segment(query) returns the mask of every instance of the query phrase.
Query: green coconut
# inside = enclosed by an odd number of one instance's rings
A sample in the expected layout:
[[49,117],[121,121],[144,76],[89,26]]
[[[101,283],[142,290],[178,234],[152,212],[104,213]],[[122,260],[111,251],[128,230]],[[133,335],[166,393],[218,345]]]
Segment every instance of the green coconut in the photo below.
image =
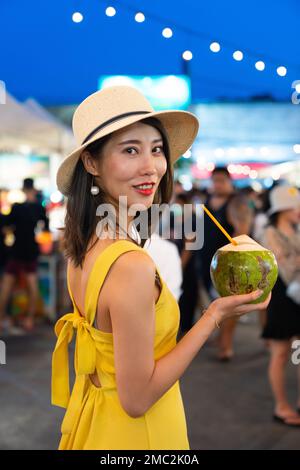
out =
[[217,250],[212,259],[210,267],[210,273],[213,284],[216,290],[221,297],[225,296],[249,293],[258,289],[262,289],[263,293],[260,297],[250,303],[258,303],[263,301],[267,298],[277,279],[278,273],[278,268],[276,259],[273,253],[260,245],[255,241],[245,234],[234,238],[238,245],[230,243]]

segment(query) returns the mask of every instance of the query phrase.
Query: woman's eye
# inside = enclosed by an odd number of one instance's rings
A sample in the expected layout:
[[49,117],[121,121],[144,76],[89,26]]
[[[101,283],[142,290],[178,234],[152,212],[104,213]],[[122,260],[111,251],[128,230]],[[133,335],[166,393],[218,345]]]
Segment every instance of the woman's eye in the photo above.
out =
[[[157,149],[159,149],[159,154],[160,153],[164,153],[163,147],[162,146],[158,146],[154,148],[154,150]],[[157,153],[158,153],[158,152],[154,152]]]
[[126,148],[125,151],[129,153],[130,155],[134,155],[135,154],[127,151],[130,151],[132,150],[137,151],[135,148],[132,147],[130,148]]

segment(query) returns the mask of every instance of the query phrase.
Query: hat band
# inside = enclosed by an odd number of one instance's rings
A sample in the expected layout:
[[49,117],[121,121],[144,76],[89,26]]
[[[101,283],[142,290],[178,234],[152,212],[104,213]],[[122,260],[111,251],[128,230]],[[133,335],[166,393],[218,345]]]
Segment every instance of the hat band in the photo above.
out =
[[81,145],[84,145],[91,138],[102,129],[110,124],[111,124],[117,121],[125,118],[129,116],[136,115],[145,114],[149,114],[152,112],[148,111],[135,111],[133,112],[128,112],[114,117],[106,121],[100,125],[95,128],[84,140]]

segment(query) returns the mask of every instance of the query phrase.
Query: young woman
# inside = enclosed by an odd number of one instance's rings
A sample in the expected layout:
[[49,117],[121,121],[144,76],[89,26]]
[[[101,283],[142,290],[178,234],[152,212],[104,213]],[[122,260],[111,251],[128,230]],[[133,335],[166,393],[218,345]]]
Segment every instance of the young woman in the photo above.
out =
[[[150,256],[143,247],[148,236],[145,232],[145,224],[151,228],[151,210],[153,205],[166,203],[171,199],[173,178],[172,165],[192,144],[198,131],[198,121],[193,114],[182,111],[167,111],[155,112],[144,96],[132,87],[117,86],[102,90],[91,95],[81,103],[74,114],[73,127],[79,146],[60,166],[57,177],[58,189],[68,197],[64,237],[68,266],[68,287],[75,311],[58,320],[55,329],[58,340],[53,354],[52,387],[52,403],[67,408],[61,429],[62,433],[59,449],[190,449],[179,380],[212,332],[223,319],[252,311],[253,306],[247,304],[259,296],[259,292],[215,300],[200,319],[177,344],[176,338],[179,326],[179,307]],[[75,369],[76,377],[71,396],[69,389],[68,343],[72,340],[73,329],[77,329],[75,357]],[[140,245],[132,236],[140,215],[149,215],[149,220],[139,224]],[[104,223],[107,212],[113,212],[114,208],[117,214],[114,226]],[[255,308],[266,308],[269,299]]]
[[[278,186],[271,191],[270,195],[271,207],[269,211],[270,221],[261,239],[261,243],[272,250],[277,259],[279,271],[279,277],[274,287],[272,299],[268,307],[266,323],[263,330],[262,337],[269,340],[270,348],[269,379],[274,398],[274,419],[284,424],[292,426],[300,426],[300,416],[290,404],[286,392],[285,371],[292,352],[291,344],[293,338],[300,337],[300,304],[288,295],[288,287],[293,281],[298,283],[298,292],[300,288],[300,234],[298,229],[300,221],[300,198],[299,191],[295,188],[287,186]],[[297,406],[300,413],[300,368],[296,366],[298,370],[299,384],[299,396]]]

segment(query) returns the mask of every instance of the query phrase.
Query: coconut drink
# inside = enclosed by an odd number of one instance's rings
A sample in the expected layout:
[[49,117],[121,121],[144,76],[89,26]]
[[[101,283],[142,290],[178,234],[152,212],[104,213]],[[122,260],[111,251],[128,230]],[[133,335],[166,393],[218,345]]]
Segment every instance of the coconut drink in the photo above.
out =
[[217,250],[212,259],[210,267],[210,274],[214,287],[221,297],[225,296],[249,293],[258,289],[262,290],[263,294],[257,299],[250,303],[258,303],[263,301],[267,298],[277,279],[278,273],[278,268],[276,259],[273,253],[256,242],[247,235],[241,235],[233,238],[237,245],[230,243]]

